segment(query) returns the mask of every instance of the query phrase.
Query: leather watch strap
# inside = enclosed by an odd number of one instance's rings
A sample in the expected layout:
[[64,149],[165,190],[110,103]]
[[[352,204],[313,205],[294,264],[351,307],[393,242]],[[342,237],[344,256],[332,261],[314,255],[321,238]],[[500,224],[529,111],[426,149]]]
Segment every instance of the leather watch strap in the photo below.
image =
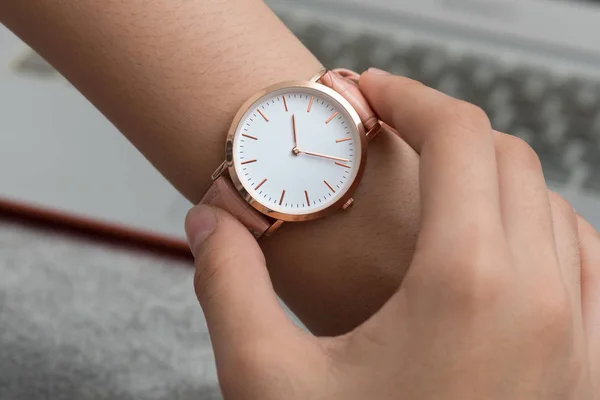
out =
[[[229,212],[244,224],[257,238],[265,234],[271,225],[269,219],[254,208],[240,196],[229,177],[221,176],[214,181],[212,186],[199,203],[219,207]],[[318,82],[335,90],[343,96],[357,112],[367,132],[378,133],[378,119],[359,89],[358,84],[359,74],[343,68],[331,71],[326,71],[320,78]],[[370,135],[370,140],[375,135]]]
[[359,74],[353,71],[346,69],[337,69],[332,71],[328,71],[320,78],[319,83],[331,88],[343,96],[357,112],[365,128],[366,133],[370,131],[377,126],[379,120],[375,113],[370,106],[358,87]]
[[229,177],[221,176],[215,180],[206,194],[205,194],[200,203],[215,206],[223,209],[229,212],[247,227],[255,237],[260,237],[267,231],[271,224],[265,216],[257,211],[244,199],[239,194]]

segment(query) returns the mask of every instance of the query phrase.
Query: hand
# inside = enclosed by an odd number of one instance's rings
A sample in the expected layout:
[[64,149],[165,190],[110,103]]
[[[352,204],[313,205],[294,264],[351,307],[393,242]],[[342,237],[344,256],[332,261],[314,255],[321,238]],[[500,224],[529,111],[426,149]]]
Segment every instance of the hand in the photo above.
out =
[[556,195],[548,194],[537,155],[522,142],[515,139],[512,157],[496,152],[494,145],[500,135],[493,132],[482,110],[451,98],[408,79],[368,73],[361,80],[361,88],[384,121],[395,127],[420,155],[421,227],[413,260],[399,289],[377,314],[346,336],[319,339],[296,327],[283,312],[274,293],[260,248],[245,228],[227,213],[201,205],[192,209],[185,224],[196,259],[195,291],[204,310],[213,343],[221,386],[226,399],[365,399],[523,399],[591,399],[600,389],[591,387],[600,381],[600,239],[597,233],[574,213],[569,204]]

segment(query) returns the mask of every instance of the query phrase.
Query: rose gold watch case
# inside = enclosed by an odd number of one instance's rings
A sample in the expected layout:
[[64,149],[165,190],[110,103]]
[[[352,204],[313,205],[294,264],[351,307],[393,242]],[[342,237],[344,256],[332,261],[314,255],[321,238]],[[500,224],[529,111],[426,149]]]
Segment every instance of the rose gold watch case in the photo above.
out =
[[[345,98],[332,89],[319,83],[304,81],[288,81],[272,85],[255,94],[244,103],[236,115],[228,133],[226,143],[226,161],[222,167],[226,166],[233,183],[240,195],[254,208],[266,216],[279,220],[295,222],[313,220],[329,215],[343,207],[351,198],[361,180],[366,165],[368,141],[363,124],[355,110]],[[242,118],[251,106],[262,97],[272,92],[284,89],[293,89],[295,88],[308,88],[321,92],[340,104],[348,113],[359,134],[361,145],[361,159],[355,179],[345,194],[329,207],[315,212],[300,215],[277,212],[265,206],[249,194],[242,184],[234,165],[233,144],[235,135]]]

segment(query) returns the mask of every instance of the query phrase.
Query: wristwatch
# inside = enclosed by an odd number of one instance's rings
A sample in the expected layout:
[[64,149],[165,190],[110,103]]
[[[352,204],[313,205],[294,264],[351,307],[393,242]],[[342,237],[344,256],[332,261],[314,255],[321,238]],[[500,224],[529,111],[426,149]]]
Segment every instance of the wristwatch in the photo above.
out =
[[358,88],[358,73],[343,69],[330,70],[322,69],[310,81],[287,81],[270,86],[251,97],[239,110],[233,121],[226,140],[225,160],[212,175],[213,184],[200,202],[225,209],[237,218],[257,237],[272,234],[284,221],[296,222],[316,219],[353,205],[352,196],[362,177],[367,159],[367,142],[378,134],[381,128],[381,123]]

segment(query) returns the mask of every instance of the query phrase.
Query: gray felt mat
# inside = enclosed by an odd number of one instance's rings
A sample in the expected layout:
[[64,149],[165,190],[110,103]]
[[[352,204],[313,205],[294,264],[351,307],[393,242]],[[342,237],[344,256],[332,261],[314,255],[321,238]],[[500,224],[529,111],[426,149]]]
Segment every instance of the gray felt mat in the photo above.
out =
[[193,291],[193,269],[187,263],[71,237],[0,220],[0,400],[75,399],[112,399],[221,399],[217,383],[213,357],[205,322]]

